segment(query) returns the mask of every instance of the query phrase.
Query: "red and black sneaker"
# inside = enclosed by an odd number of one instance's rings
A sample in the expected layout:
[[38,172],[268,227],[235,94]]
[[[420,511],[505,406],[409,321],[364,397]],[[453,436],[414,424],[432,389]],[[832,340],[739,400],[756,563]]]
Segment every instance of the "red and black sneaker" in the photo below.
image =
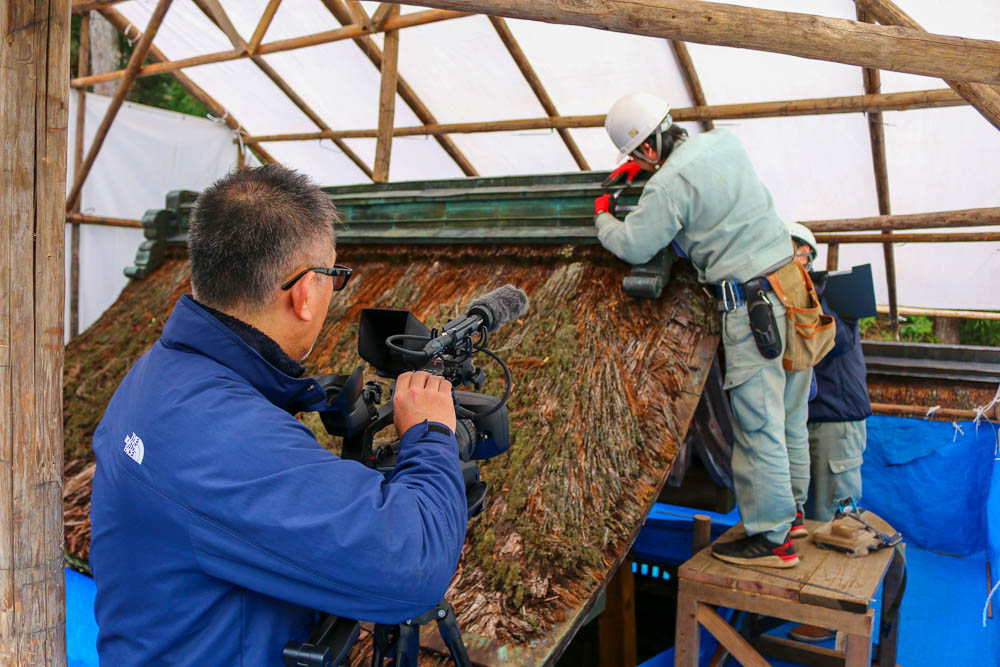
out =
[[808,531],[804,524],[804,516],[801,509],[797,509],[796,515],[791,524],[789,536],[794,539],[802,538],[808,536]]
[[713,544],[712,553],[715,557],[727,562],[744,565],[755,565],[782,568],[794,567],[799,561],[794,544],[789,536],[784,544],[777,545],[768,540],[762,533],[753,536],[745,537],[733,541]]

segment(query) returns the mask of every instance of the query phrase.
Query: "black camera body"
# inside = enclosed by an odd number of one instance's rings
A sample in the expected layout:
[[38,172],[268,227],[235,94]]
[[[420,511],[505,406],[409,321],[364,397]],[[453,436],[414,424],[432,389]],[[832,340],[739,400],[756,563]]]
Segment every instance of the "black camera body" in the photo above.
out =
[[[510,444],[506,399],[458,389],[462,385],[480,389],[486,373],[472,364],[474,352],[483,351],[504,364],[484,347],[485,331],[477,342],[471,335],[461,336],[438,352],[429,355],[423,351],[429,342],[438,338],[437,332],[429,329],[407,310],[363,309],[359,322],[358,355],[373,366],[380,377],[394,379],[404,372],[421,370],[444,377],[456,387],[453,393],[457,422],[455,433],[470,517],[478,515],[484,507],[487,485],[480,478],[477,461],[494,457],[506,451]],[[327,406],[319,414],[329,434],[343,438],[342,458],[356,460],[387,475],[395,468],[399,449],[399,440],[376,446],[377,433],[393,424],[394,412],[391,399],[382,403],[382,388],[374,381],[364,382],[360,365],[350,376],[329,375],[316,378],[327,393]],[[443,331],[450,331],[469,318],[457,318],[445,325]],[[503,366],[508,378],[509,396],[509,371]]]

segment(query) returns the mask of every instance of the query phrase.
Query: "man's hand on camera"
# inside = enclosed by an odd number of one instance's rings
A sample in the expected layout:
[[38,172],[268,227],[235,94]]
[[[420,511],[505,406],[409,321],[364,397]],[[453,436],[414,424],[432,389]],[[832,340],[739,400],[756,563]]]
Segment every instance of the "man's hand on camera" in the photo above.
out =
[[456,418],[452,396],[452,385],[444,378],[421,371],[402,373],[397,379],[393,396],[394,422],[397,432],[400,437],[411,427],[426,420],[440,423],[449,427],[454,433],[456,426]]

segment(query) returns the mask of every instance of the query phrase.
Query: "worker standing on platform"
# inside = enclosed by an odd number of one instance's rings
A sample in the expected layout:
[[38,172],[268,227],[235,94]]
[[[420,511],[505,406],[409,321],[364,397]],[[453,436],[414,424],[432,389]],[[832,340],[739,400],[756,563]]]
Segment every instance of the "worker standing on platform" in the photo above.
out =
[[[813,368],[818,391],[809,404],[808,424],[811,466],[809,498],[806,504],[806,517],[825,522],[834,517],[840,499],[850,496],[860,502],[862,488],[861,473],[862,457],[866,444],[866,420],[872,413],[866,378],[866,367],[863,354],[858,320],[841,317],[822,298],[823,282],[816,282],[823,309],[836,320],[836,334],[834,348]],[[810,266],[817,253],[815,238],[809,229],[798,223],[789,224],[798,259],[806,252]]]
[[[771,292],[776,281],[783,294],[795,294],[792,306],[804,305],[805,286],[798,267],[793,261],[793,248],[788,228],[777,214],[770,194],[758,177],[739,139],[721,128],[689,138],[685,130],[672,123],[669,105],[652,95],[634,92],[617,101],[607,115],[605,127],[626,162],[613,171],[611,177],[651,172],[635,210],[620,221],[610,213],[610,194],[595,200],[595,222],[602,245],[617,256],[633,264],[647,263],[657,252],[673,243],[692,261],[702,282],[709,285],[719,299],[726,361],[725,388],[729,390],[735,421],[733,468],[735,492],[747,537],[713,546],[713,555],[728,562],[790,568],[799,561],[791,538],[805,533],[800,503],[805,500],[809,478],[808,434],[806,426],[810,373],[786,371],[782,356],[788,356],[784,299]],[[760,319],[751,324],[750,310]]]
[[[812,369],[817,393],[810,401],[808,424],[810,463],[810,482],[805,514],[807,518],[826,522],[834,517],[840,499],[850,496],[860,502],[862,488],[861,469],[862,457],[866,444],[866,418],[872,414],[866,379],[866,367],[862,350],[858,320],[840,317],[822,297],[825,282],[817,281],[817,287],[824,312],[832,316],[837,324],[834,348]],[[798,260],[810,271],[818,252],[814,235],[806,226],[790,222],[789,226]],[[832,639],[836,632],[821,626],[802,624],[788,630],[789,637],[798,641],[817,643]]]

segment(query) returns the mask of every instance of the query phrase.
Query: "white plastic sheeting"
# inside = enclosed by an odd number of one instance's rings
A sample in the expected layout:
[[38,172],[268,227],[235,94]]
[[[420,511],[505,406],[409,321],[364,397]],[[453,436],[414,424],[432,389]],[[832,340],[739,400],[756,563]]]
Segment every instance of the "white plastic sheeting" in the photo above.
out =
[[[209,120],[126,102],[119,111],[82,190],[81,212],[90,215],[137,219],[148,209],[163,208],[167,191],[177,189],[200,190],[235,166],[237,154],[231,129]],[[144,239],[142,230],[81,224],[80,249],[80,289],[79,312],[81,332],[91,325],[116,298],[127,282],[123,272],[124,267],[133,263],[137,249]],[[86,100],[84,129],[85,149],[90,145],[109,104],[109,98],[88,93]],[[67,162],[67,190],[71,188],[77,95],[70,96],[69,158]],[[66,226],[66,268],[68,289],[70,257],[70,228]],[[69,319],[69,297],[66,298],[66,323]]]
[[[786,220],[807,220],[866,216],[878,214],[867,124],[863,113],[718,122],[741,137]],[[973,109],[966,107],[886,113],[884,117],[893,214],[1000,206],[996,159],[1000,151],[1000,134]],[[538,117],[546,115],[485,16],[472,16],[401,30],[399,71],[441,123]],[[623,93],[641,89],[661,96],[679,108],[691,104],[668,44],[662,40],[576,27],[507,20],[561,115],[602,114]],[[709,105],[860,94],[863,85],[858,67],[739,49],[689,44]],[[342,41],[263,57],[333,129],[372,129],[377,123],[379,72],[351,41]],[[995,286],[1000,283],[1000,243],[896,246],[899,303],[925,307],[998,309]],[[312,131],[317,128],[248,59],[185,69],[186,74],[218,100],[251,134]],[[452,135],[454,142],[483,176],[573,171],[575,164],[556,132],[534,131]],[[901,0],[904,10],[931,32],[1000,40],[1000,3],[979,1]],[[154,43],[171,59],[232,49],[228,39],[188,0],[174,0]],[[302,170],[324,185],[366,182],[364,174],[329,141],[268,143],[266,147],[283,164]],[[461,170],[432,138],[403,136],[393,142],[390,181],[458,177]],[[264,39],[264,43],[340,27],[319,0],[283,0]],[[806,7],[796,0],[729,0],[734,4],[855,19],[854,3],[849,0],[815,0]],[[570,131],[593,169],[611,169],[617,154],[601,128]],[[221,0],[240,35],[249,40],[267,4],[266,0]],[[879,303],[887,302],[881,246],[841,246],[841,267],[870,261],[875,267]],[[943,88],[942,80],[882,72],[883,92]],[[134,0],[115,6],[140,29],[145,26],[156,2]],[[346,141],[370,165],[374,159],[374,139]],[[396,126],[420,124],[412,111],[397,97]],[[119,213],[137,218],[141,207]],[[378,3],[364,2],[370,15]],[[421,9],[403,5],[403,13]]]

